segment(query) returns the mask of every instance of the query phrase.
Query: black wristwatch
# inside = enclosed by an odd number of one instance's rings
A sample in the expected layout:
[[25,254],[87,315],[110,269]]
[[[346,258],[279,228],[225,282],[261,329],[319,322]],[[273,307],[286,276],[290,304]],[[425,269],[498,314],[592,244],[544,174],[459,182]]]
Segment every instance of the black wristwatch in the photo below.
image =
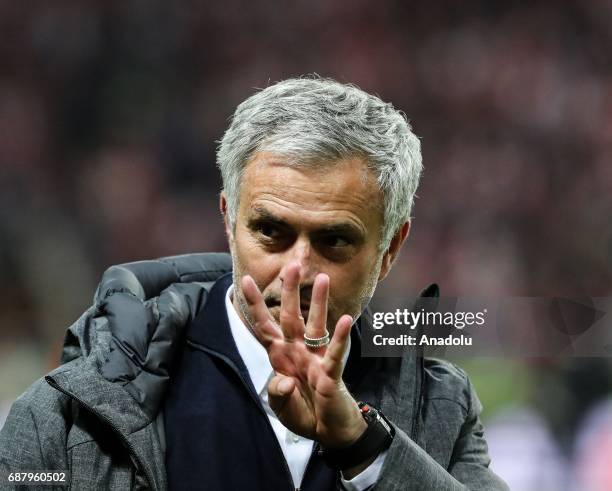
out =
[[338,470],[343,470],[351,468],[361,464],[374,457],[389,447],[393,439],[395,432],[393,427],[380,411],[376,409],[364,402],[359,402],[358,405],[362,415],[368,426],[360,438],[348,447],[340,448],[328,448],[320,447],[319,453],[329,467]]

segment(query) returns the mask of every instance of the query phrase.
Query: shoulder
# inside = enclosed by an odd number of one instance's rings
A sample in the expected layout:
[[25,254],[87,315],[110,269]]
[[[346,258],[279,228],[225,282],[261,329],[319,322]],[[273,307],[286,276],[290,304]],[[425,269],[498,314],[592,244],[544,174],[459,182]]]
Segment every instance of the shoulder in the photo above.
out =
[[442,400],[459,405],[465,414],[478,410],[478,404],[472,385],[466,372],[455,364],[444,360],[433,358],[424,358],[424,392],[423,396],[425,400]]
[[[49,468],[60,468],[62,462],[65,455],[66,438],[71,422],[71,403],[70,398],[49,385],[43,376],[36,381],[20,396],[13,403],[4,425],[0,431],[0,468],[31,468],[43,465]],[[49,376],[68,369],[77,361],[75,360],[49,373]],[[13,443],[19,441],[19,446]]]
[[70,402],[70,398],[66,395],[52,387],[46,380],[46,376],[53,376],[75,368],[76,364],[81,364],[82,360],[74,360],[63,365],[37,380],[24,391],[13,403],[3,430],[7,428],[13,419],[17,419],[23,421],[34,418],[40,423],[45,424],[61,415],[62,419],[65,412],[69,410]]

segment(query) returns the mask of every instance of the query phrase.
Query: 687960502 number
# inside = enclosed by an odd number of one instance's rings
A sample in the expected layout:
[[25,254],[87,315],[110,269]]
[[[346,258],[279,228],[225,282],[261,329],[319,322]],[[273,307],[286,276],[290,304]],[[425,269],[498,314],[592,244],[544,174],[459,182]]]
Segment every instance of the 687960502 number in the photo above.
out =
[[44,486],[47,485],[57,485],[68,484],[68,471],[24,470],[26,471],[19,471],[5,472],[3,477],[1,475],[0,483],[8,483],[16,485],[29,485],[27,486],[38,485]]

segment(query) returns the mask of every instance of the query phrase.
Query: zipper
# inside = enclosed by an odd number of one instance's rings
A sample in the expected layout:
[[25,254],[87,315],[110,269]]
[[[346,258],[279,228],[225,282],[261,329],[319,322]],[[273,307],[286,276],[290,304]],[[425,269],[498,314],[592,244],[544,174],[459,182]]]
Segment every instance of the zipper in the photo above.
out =
[[239,377],[245,386],[249,394],[264,417],[268,428],[272,435],[277,449],[281,457],[286,475],[291,491],[300,491],[300,488],[294,487],[293,478],[278,439],[270,422],[267,414],[261,404],[261,402],[257,396],[249,388],[249,383],[244,377],[242,373],[231,359],[219,353],[204,346],[187,339],[187,344],[193,348],[200,350],[210,355],[214,356],[223,361],[231,367]]
[[58,385],[52,377],[46,376],[45,379],[49,385],[66,395],[77,402],[84,408],[108,425],[119,438],[129,452],[137,471],[141,468],[148,485],[153,489],[152,483],[154,482],[153,480],[142,463],[133,445],[129,441],[121,432],[119,428],[108,418],[100,413],[81,399]]

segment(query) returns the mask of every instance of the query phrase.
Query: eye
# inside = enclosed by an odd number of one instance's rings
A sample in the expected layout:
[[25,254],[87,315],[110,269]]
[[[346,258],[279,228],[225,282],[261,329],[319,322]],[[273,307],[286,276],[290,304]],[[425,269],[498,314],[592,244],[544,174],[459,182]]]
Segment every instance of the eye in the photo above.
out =
[[270,238],[274,237],[274,236],[278,235],[278,230],[275,226],[268,224],[262,224],[258,226],[257,230],[260,234]]
[[345,247],[351,244],[350,243],[349,239],[345,237],[337,235],[331,235],[323,238],[323,243],[326,247],[337,248]]
[[283,241],[287,234],[286,230],[272,223],[260,223],[255,226],[254,229],[256,233],[260,240],[267,243],[272,242],[278,242]]

